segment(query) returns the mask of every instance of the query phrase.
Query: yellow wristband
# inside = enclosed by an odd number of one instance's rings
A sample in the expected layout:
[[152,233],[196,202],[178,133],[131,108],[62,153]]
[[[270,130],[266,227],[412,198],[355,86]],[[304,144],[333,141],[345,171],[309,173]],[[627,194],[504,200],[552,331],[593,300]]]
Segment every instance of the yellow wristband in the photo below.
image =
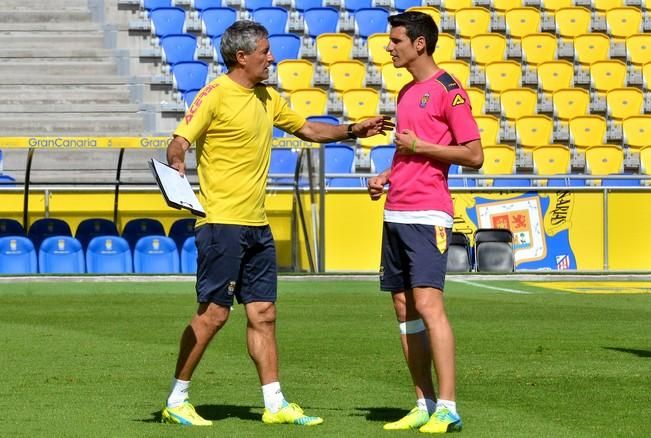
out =
[[415,153],[416,151],[416,140],[413,140],[411,144],[411,149],[412,153]]

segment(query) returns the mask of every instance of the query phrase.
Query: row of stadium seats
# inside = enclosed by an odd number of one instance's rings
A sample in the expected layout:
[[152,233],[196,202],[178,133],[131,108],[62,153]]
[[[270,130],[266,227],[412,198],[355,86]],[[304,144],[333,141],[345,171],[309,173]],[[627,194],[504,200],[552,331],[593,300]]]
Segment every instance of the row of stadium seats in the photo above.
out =
[[0,238],[0,274],[32,274],[36,273],[51,274],[123,274],[127,273],[154,274],[195,273],[197,264],[197,253],[194,236],[187,238],[181,246],[180,252],[172,238],[162,235],[145,236],[138,239],[132,251],[126,239],[118,236],[102,236],[92,237],[85,251],[80,241],[70,236],[61,235],[49,237],[42,241],[37,251],[31,240],[25,237],[9,235]]

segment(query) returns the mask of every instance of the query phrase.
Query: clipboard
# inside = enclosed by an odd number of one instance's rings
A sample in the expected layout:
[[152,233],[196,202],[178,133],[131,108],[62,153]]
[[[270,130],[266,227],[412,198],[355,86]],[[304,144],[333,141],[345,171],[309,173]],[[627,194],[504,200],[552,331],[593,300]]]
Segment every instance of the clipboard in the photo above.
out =
[[153,158],[149,162],[151,170],[168,206],[178,209],[187,209],[193,214],[202,217],[206,217],[205,211],[196,196],[187,178],[175,169]]

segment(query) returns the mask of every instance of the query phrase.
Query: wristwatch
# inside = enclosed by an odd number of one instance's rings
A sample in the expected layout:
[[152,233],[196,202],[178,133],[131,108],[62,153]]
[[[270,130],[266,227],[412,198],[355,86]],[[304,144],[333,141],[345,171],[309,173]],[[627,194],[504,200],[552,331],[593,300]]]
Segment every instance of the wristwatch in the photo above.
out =
[[353,129],[354,123],[352,123],[348,125],[347,130],[347,134],[349,139],[356,139],[357,137],[358,136],[354,134]]

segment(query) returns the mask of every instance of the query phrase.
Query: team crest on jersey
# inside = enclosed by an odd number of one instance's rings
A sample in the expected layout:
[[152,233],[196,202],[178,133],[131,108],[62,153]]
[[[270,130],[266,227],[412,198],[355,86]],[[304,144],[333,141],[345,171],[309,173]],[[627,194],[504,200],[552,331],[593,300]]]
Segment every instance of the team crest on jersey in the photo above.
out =
[[454,107],[455,106],[461,105],[465,103],[465,99],[459,94],[457,94],[454,98],[452,102],[452,106]]
[[430,94],[428,93],[426,93],[421,97],[419,106],[422,108],[425,108],[430,98]]

